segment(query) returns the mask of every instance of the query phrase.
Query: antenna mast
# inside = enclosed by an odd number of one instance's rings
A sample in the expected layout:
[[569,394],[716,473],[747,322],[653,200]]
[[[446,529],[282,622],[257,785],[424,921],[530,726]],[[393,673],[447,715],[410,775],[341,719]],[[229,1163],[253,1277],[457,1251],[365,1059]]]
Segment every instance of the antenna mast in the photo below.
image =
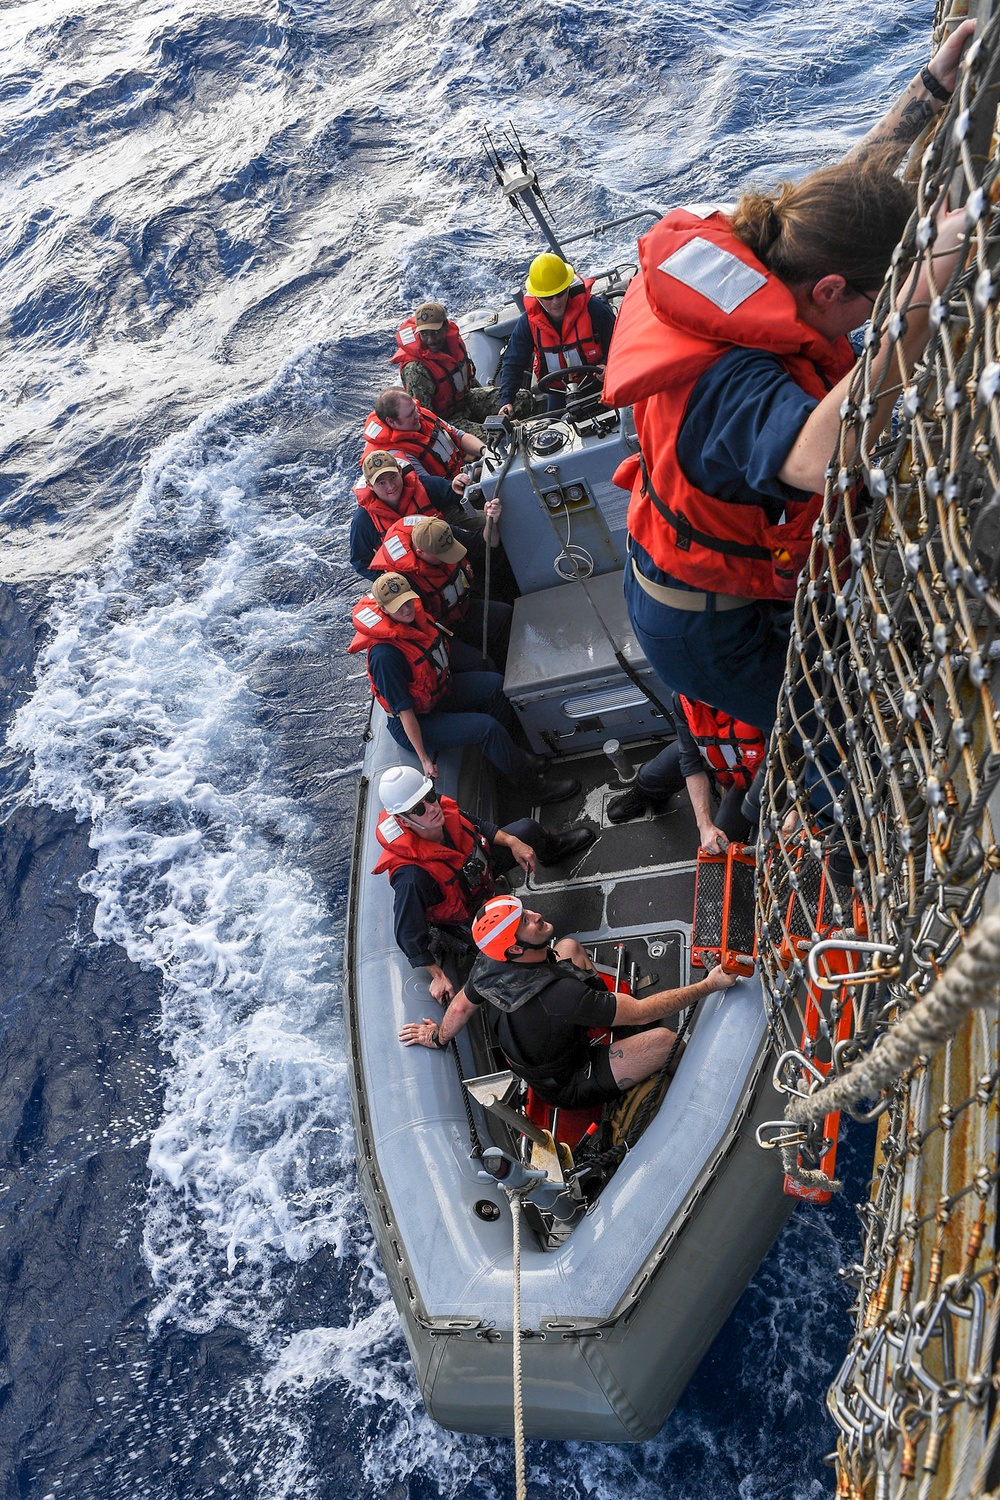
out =
[[563,259],[567,259],[549,216],[549,210],[534,167],[513,123],[509,122],[503,136],[506,147],[516,156],[516,165],[506,166],[498,148],[487,128],[482,129],[487,158],[503,194],[519,212],[527,224],[529,215],[535,221],[552,251]]

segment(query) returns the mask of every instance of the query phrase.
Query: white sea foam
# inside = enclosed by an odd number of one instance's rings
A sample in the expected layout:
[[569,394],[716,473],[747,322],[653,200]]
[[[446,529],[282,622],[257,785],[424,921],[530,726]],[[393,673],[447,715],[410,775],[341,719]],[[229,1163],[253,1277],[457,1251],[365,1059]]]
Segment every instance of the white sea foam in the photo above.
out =
[[[225,411],[206,418],[151,462],[130,517],[106,566],[80,581],[55,616],[52,640],[39,662],[37,693],[18,717],[13,739],[34,755],[33,794],[90,820],[95,863],[82,885],[95,901],[94,931],[163,976],[162,1043],[168,1056],[163,1117],[151,1140],[146,1251],[160,1297],[152,1325],[167,1317],[201,1328],[234,1314],[276,1261],[301,1261],[326,1244],[341,1252],[357,1214],[347,1176],[350,1152],[345,1065],[338,1018],[339,938],[320,893],[299,859],[309,842],[309,821],[281,787],[250,683],[251,672],[274,651],[314,650],[322,639],[323,609],[270,607],[256,597],[261,555],[304,578],[324,565],[315,549],[316,526],[256,492],[267,440],[233,440]],[[240,1286],[218,1283],[219,1260],[231,1277],[242,1266],[258,1270]]]

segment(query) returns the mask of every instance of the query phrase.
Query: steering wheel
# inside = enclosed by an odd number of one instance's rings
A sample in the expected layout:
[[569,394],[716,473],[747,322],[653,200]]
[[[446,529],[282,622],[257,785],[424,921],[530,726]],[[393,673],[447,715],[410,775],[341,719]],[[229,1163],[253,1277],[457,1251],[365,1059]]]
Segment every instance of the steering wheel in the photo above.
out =
[[583,377],[589,385],[599,376],[603,382],[605,364],[585,364],[572,366],[548,373],[539,379],[532,388],[532,394],[545,394],[555,382],[577,382]]

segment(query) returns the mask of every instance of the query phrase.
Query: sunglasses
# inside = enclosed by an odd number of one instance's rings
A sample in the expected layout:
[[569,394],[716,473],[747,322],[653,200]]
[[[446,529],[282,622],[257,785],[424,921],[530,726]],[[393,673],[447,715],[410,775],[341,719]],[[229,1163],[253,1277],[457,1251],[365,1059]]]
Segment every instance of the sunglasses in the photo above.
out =
[[428,804],[433,805],[439,803],[439,795],[434,789],[425,794],[424,798],[406,810],[404,816],[420,818],[424,813]]
[[846,288],[856,296],[860,297],[867,301],[870,305],[874,306],[878,293],[873,294],[859,286],[851,282],[845,282]]

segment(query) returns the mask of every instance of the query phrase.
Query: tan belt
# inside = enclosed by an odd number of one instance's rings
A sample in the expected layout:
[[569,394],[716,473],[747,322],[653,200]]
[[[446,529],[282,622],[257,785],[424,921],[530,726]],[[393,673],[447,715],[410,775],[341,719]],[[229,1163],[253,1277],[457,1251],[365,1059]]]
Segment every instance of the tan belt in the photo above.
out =
[[642,574],[633,558],[631,564],[633,573],[642,590],[658,602],[687,612],[706,612],[709,600],[715,600],[715,611],[728,611],[750,605],[754,600],[743,597],[684,590],[667,587],[651,581]]

